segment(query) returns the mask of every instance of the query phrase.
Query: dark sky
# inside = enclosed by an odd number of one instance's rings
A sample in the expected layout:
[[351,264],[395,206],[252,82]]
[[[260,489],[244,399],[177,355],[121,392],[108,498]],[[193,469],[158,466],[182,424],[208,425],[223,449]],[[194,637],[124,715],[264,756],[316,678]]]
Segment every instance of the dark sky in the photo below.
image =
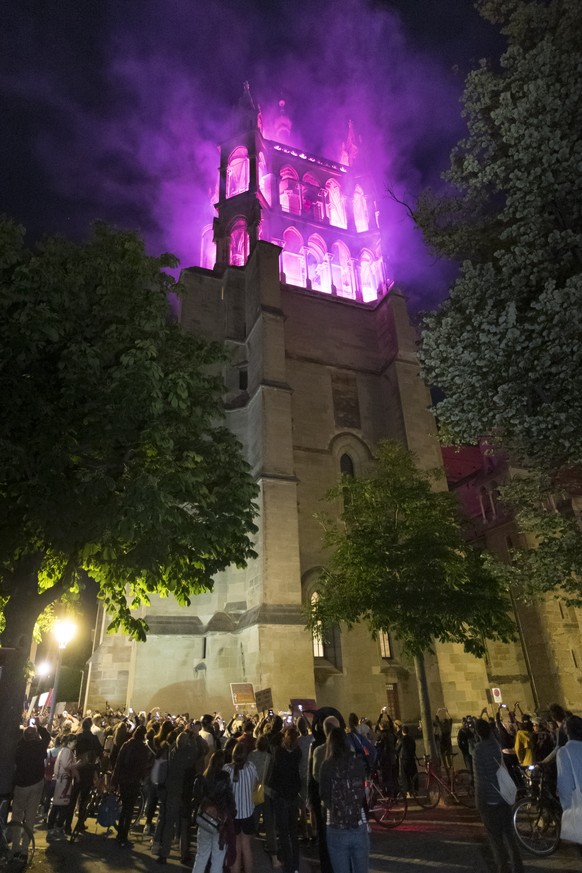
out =
[[267,119],[281,94],[286,98],[298,144],[309,151],[336,159],[349,117],[361,135],[376,180],[389,270],[416,305],[429,305],[444,295],[452,271],[429,256],[409,219],[383,194],[388,184],[410,201],[425,184],[437,185],[451,148],[463,133],[459,99],[466,73],[481,57],[498,55],[503,44],[493,28],[479,17],[468,0],[160,0],[4,0],[0,41],[0,209],[26,225],[32,238],[55,231],[83,239],[94,217],[143,232],[151,252],[173,250],[186,265],[199,263],[199,228],[211,218],[210,200],[216,178],[217,144],[224,135],[246,78]]

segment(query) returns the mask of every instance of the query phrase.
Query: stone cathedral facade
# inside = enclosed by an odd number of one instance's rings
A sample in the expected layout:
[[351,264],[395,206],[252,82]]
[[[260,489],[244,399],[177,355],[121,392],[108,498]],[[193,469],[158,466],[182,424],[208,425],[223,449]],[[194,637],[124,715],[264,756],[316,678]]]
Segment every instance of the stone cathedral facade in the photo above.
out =
[[[217,216],[202,238],[202,266],[184,269],[181,280],[186,290],[180,315],[184,327],[227,345],[231,361],[225,372],[227,421],[240,440],[260,489],[256,558],[245,570],[231,569],[217,576],[213,592],[194,597],[190,608],[181,608],[171,599],[156,599],[146,613],[150,631],[145,645],[105,632],[107,617],[98,613],[94,650],[88,666],[85,705],[94,709],[109,705],[177,712],[233,711],[230,683],[251,683],[255,691],[271,688],[275,710],[287,710],[291,699],[304,698],[372,717],[386,704],[395,717],[417,720],[419,709],[413,664],[401,657],[397,638],[372,640],[366,629],[327,628],[323,640],[315,640],[305,628],[305,607],[317,595],[318,575],[325,560],[316,514],[323,509],[322,498],[342,472],[359,477],[369,471],[376,443],[385,438],[401,440],[428,470],[443,464],[427,389],[419,377],[415,332],[410,325],[404,297],[388,280],[381,247],[377,207],[370,179],[359,167],[358,148],[351,127],[338,162],[306,153],[293,146],[289,118],[281,100],[273,140],[264,135],[261,116],[246,85],[233,136],[221,145]],[[433,708],[446,704],[454,717],[483,708],[493,687],[501,688],[505,701],[533,708],[531,660],[521,641],[508,646],[494,645],[488,659],[476,660],[455,646],[441,646],[426,660]],[[574,706],[575,682],[561,699],[558,686],[553,695]]]

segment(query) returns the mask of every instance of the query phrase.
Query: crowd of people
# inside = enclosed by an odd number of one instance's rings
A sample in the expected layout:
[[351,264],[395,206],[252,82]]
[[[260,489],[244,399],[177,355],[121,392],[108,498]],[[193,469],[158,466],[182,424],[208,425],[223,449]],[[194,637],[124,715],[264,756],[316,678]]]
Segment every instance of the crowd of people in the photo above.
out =
[[[165,864],[176,842],[183,865],[193,866],[193,873],[204,873],[210,861],[211,873],[219,873],[226,865],[232,873],[253,873],[252,835],[262,831],[272,867],[286,873],[299,871],[300,841],[317,843],[322,873],[367,873],[369,841],[365,787],[367,776],[376,770],[387,791],[399,788],[412,794],[417,765],[414,731],[391,718],[385,707],[374,722],[350,714],[346,723],[338,711],[324,706],[309,719],[276,714],[248,717],[236,714],[226,723],[219,714],[164,716],[157,710],[151,713],[94,713],[84,718],[62,713],[50,734],[40,719],[24,726],[16,757],[12,817],[34,824],[40,805],[50,840],[64,838],[72,829],[85,830],[89,795],[97,783],[119,793],[121,809],[116,825],[118,846],[127,848],[136,800],[146,788],[145,829],[159,864]],[[554,704],[547,719],[529,718],[517,705],[511,710],[501,705],[493,717],[484,709],[479,717],[463,717],[457,736],[457,745],[474,777],[476,803],[487,832],[500,873],[524,870],[511,824],[511,806],[498,794],[497,771],[502,762],[517,782],[523,767],[538,763],[555,772],[554,779],[566,817],[570,816],[582,837],[582,720]],[[436,711],[433,727],[442,765],[451,767],[453,720],[445,708]],[[195,858],[190,856],[190,828],[194,816],[198,827]],[[19,852],[26,856],[26,834]]]

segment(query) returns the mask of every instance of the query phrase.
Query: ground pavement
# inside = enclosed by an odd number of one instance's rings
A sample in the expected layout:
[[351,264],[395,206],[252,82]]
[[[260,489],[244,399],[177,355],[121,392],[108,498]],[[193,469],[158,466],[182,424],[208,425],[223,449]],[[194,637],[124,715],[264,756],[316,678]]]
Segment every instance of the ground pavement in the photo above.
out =
[[[441,805],[437,809],[425,810],[412,806],[404,823],[395,830],[383,830],[374,824],[371,836],[370,873],[484,873],[494,873],[494,867],[482,826],[475,812],[454,806]],[[131,870],[140,873],[150,873],[162,869],[150,851],[151,839],[139,833],[132,834],[133,847],[123,849],[100,827],[88,819],[89,831],[75,843],[63,842],[47,844],[45,830],[36,831],[37,852],[32,869],[33,873],[121,873]],[[556,871],[576,871],[582,873],[582,859],[572,844],[562,844],[554,855],[544,859],[523,853],[526,873],[552,873]],[[319,873],[317,848],[303,847],[299,873]],[[272,869],[261,840],[255,839],[254,844],[255,873],[271,873]],[[187,869],[181,866],[174,849],[165,868],[168,872]]]

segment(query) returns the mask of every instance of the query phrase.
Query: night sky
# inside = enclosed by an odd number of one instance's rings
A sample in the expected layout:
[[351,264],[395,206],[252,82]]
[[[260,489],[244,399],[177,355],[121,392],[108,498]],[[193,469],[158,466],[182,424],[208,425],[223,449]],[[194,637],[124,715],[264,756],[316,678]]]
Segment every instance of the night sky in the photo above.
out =
[[277,100],[283,95],[294,123],[294,140],[306,150],[335,160],[350,117],[362,139],[376,181],[388,271],[408,294],[413,307],[429,306],[444,296],[453,271],[427,253],[407,214],[384,194],[387,184],[409,203],[424,185],[438,185],[452,147],[463,133],[460,99],[465,75],[483,56],[498,56],[503,44],[493,28],[481,19],[467,0],[170,0],[4,0],[0,41],[0,209],[25,224],[32,239],[54,231],[82,240],[95,217],[142,232],[152,253],[173,250],[185,266],[199,263],[199,228],[212,218],[210,204],[218,163],[216,144],[226,135],[244,80],[249,80],[255,101],[261,105],[267,123]]

